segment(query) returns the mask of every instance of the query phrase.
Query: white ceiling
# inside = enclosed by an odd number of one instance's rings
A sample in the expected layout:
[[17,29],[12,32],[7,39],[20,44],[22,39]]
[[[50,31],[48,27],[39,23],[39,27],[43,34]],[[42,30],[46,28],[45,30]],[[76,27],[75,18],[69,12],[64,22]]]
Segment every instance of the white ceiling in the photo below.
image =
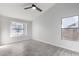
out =
[[33,3],[0,3],[0,14],[4,15],[5,16],[12,17],[24,20],[31,21],[35,19],[35,18],[39,16],[43,13],[49,9],[56,4],[53,3],[37,3],[37,6],[41,8],[43,11],[44,12],[40,12],[36,10],[31,9],[25,10],[24,9],[24,8],[29,6]]

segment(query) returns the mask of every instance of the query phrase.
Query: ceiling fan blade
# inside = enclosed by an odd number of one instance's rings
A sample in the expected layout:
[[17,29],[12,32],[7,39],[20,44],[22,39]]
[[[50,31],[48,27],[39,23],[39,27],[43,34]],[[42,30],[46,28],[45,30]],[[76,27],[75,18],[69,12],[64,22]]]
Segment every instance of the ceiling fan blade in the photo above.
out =
[[42,9],[39,8],[35,6],[38,11],[42,12]]
[[29,9],[33,7],[31,6],[32,7],[27,7],[23,9]]

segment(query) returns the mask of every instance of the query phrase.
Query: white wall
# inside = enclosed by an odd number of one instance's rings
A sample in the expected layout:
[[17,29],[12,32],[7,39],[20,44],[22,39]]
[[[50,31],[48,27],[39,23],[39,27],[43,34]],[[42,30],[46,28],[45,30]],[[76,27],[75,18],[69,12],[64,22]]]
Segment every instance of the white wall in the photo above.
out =
[[[28,40],[28,39],[32,39],[32,22],[29,21],[23,21],[19,19],[16,19],[16,18],[6,17],[6,16],[2,16],[2,15],[0,15],[0,24],[1,25],[0,28],[2,28],[0,29],[0,33],[1,35],[0,36],[1,36],[1,39],[0,39],[0,44],[14,43],[13,42],[21,41],[21,40]],[[24,23],[23,24],[27,24],[27,26],[25,27],[25,32],[24,33],[26,34],[22,36],[19,36],[19,37],[14,37],[12,38],[12,37],[10,37],[10,25],[12,21]],[[27,28],[27,29],[26,29]],[[27,31],[26,31],[27,30]]]
[[72,3],[68,4],[65,3],[61,4],[57,4],[49,10],[41,15],[37,18],[34,20],[32,25],[34,26],[32,28],[34,29],[32,30],[33,32],[32,31],[33,39],[48,43],[54,45],[64,48],[79,52],[79,42],[74,41],[62,40],[61,39],[61,18],[63,17],[67,17],[77,15],[79,15],[79,4],[75,4],[74,2],[74,4]]

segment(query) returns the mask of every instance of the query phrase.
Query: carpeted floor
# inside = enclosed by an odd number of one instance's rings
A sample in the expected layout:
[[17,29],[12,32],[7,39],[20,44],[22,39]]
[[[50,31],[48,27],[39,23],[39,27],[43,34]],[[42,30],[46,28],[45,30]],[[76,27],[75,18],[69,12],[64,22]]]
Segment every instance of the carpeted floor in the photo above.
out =
[[79,54],[79,53],[75,52],[65,49],[51,45],[37,41],[33,40],[29,39],[31,40],[21,41],[16,43],[4,45],[0,46],[0,56],[78,56]]

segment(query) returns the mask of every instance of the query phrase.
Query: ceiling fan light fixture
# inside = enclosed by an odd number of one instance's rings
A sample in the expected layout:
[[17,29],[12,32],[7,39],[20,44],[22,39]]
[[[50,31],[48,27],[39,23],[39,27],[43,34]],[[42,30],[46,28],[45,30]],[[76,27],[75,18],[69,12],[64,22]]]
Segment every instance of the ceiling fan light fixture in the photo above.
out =
[[30,6],[23,9],[30,9],[30,8],[34,10],[36,10],[40,12],[42,12],[42,8],[41,10],[37,5],[33,4]]
[[32,7],[33,10],[36,10],[36,7]]

